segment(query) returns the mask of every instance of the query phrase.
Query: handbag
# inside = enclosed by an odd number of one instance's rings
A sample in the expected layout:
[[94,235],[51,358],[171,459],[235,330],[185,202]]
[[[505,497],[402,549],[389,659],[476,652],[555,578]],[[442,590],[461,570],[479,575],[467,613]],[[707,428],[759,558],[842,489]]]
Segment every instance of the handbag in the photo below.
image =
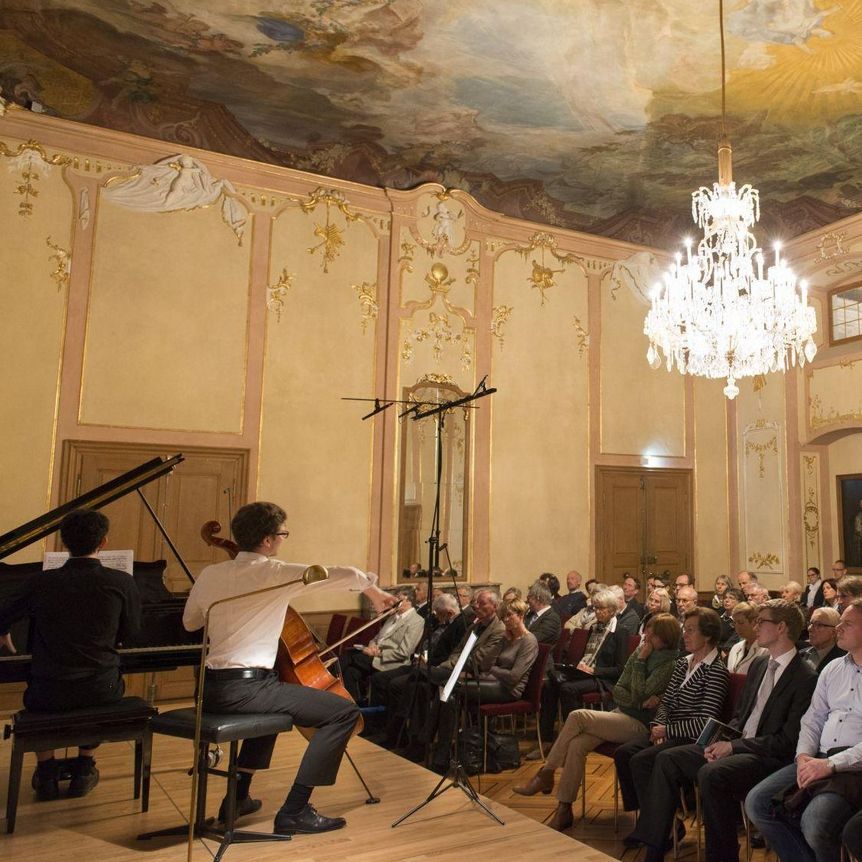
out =
[[[489,733],[487,740],[487,772],[496,774],[504,770],[517,769],[520,765],[520,755],[517,737],[506,734]],[[484,770],[483,734],[480,728],[466,728],[459,732],[458,744],[459,760],[467,775],[476,775]]]

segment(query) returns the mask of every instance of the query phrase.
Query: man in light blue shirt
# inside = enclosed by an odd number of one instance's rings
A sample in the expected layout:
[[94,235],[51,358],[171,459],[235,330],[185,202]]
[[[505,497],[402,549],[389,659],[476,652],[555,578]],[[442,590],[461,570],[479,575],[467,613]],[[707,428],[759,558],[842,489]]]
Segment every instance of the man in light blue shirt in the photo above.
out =
[[816,793],[803,811],[799,828],[776,816],[774,797],[796,782],[800,789],[837,772],[853,771],[862,773],[862,599],[855,599],[846,608],[837,627],[837,644],[849,654],[831,662],[822,670],[809,708],[802,719],[794,763],[778,771],[753,788],[746,799],[745,807],[750,819],[782,862],[839,862],[842,826],[855,812],[854,806],[837,793],[829,791]]

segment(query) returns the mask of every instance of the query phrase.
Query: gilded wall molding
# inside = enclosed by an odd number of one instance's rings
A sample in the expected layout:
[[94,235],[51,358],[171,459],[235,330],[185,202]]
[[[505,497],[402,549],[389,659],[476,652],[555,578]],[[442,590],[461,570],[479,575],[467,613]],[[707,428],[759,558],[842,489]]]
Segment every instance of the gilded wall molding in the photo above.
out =
[[365,334],[369,321],[376,320],[378,315],[377,290],[376,284],[365,282],[352,285],[353,292],[355,292],[361,308],[361,317],[360,322],[363,334]]
[[765,442],[746,441],[745,448],[745,454],[747,455],[753,452],[758,456],[759,462],[759,479],[765,479],[765,456],[771,452],[777,456],[778,452],[777,437],[774,436]]
[[589,347],[590,339],[589,332],[586,331],[581,322],[578,316],[574,316],[572,324],[575,330],[576,335],[579,358],[582,358]]
[[820,467],[818,454],[803,453],[801,457],[801,474],[803,494],[803,503],[802,522],[804,542],[804,556],[806,568],[821,565],[820,544]]
[[841,257],[848,254],[850,248],[845,248],[844,244],[847,239],[847,235],[846,231],[830,231],[822,236],[817,245],[818,256],[817,261],[826,261],[837,257]]
[[18,214],[25,217],[32,215],[36,199],[39,195],[38,184],[43,174],[47,176],[54,166],[66,167],[73,160],[67,155],[55,153],[49,157],[44,148],[37,142],[32,139],[18,145],[16,149],[10,149],[0,140],[0,155],[8,159],[7,168],[13,172],[19,172],[19,182],[14,191],[21,199],[18,206]]
[[289,273],[286,267],[283,268],[278,280],[274,285],[267,285],[267,309],[275,314],[277,323],[280,323],[281,315],[284,310],[286,303],[286,297],[288,292],[293,285],[295,274]]
[[748,562],[754,565],[755,568],[759,570],[767,569],[771,571],[775,571],[779,570],[780,560],[779,556],[773,552],[762,553],[757,551],[752,553],[748,556]]
[[323,223],[315,222],[314,233],[321,241],[306,250],[311,256],[320,251],[323,272],[328,273],[330,264],[338,257],[344,244],[344,230],[332,222],[331,217],[333,209],[343,215],[348,227],[353,223],[365,221],[365,217],[351,207],[343,193],[335,189],[326,189],[319,187],[299,204],[303,213],[312,214],[321,205],[325,206],[325,218]]
[[55,283],[59,292],[68,286],[71,275],[71,253],[53,242],[49,235],[46,239],[46,245],[55,252],[49,256],[49,261],[53,261],[55,265],[55,269],[51,272],[50,277]]
[[504,304],[492,307],[492,318],[490,326],[491,335],[497,340],[497,342],[502,350],[505,341],[504,332],[504,328],[513,313],[513,307]]

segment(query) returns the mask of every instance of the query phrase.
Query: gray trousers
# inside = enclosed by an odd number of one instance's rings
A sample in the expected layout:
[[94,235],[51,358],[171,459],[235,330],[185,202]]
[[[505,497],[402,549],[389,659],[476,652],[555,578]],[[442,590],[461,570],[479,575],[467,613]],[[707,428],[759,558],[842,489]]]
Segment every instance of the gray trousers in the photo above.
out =
[[[297,727],[315,728],[295,778],[297,783],[309,786],[334,785],[343,754],[359,717],[359,710],[355,703],[337,695],[307,687],[283,682],[273,673],[262,679],[219,680],[208,677],[204,690],[204,711],[219,714],[252,714],[285,713],[292,717]],[[269,767],[277,734],[243,740],[237,766],[248,769],[265,769]]]

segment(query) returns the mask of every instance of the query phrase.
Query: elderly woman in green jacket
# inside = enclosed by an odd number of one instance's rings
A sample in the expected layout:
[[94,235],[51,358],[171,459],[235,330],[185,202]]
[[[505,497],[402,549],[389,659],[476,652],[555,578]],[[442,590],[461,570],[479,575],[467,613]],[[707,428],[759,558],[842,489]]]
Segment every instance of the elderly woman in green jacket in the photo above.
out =
[[649,736],[649,723],[674,670],[680,631],[678,622],[671,614],[661,613],[650,618],[641,645],[629,658],[612,693],[617,708],[610,712],[585,709],[573,710],[569,715],[543,766],[526,786],[513,788],[517,794],[532,796],[539,792],[550,794],[554,788],[556,769],[562,770],[557,791],[558,807],[548,825],[561,832],[574,824],[573,803],[582,784],[587,754],[603,742],[622,743]]

